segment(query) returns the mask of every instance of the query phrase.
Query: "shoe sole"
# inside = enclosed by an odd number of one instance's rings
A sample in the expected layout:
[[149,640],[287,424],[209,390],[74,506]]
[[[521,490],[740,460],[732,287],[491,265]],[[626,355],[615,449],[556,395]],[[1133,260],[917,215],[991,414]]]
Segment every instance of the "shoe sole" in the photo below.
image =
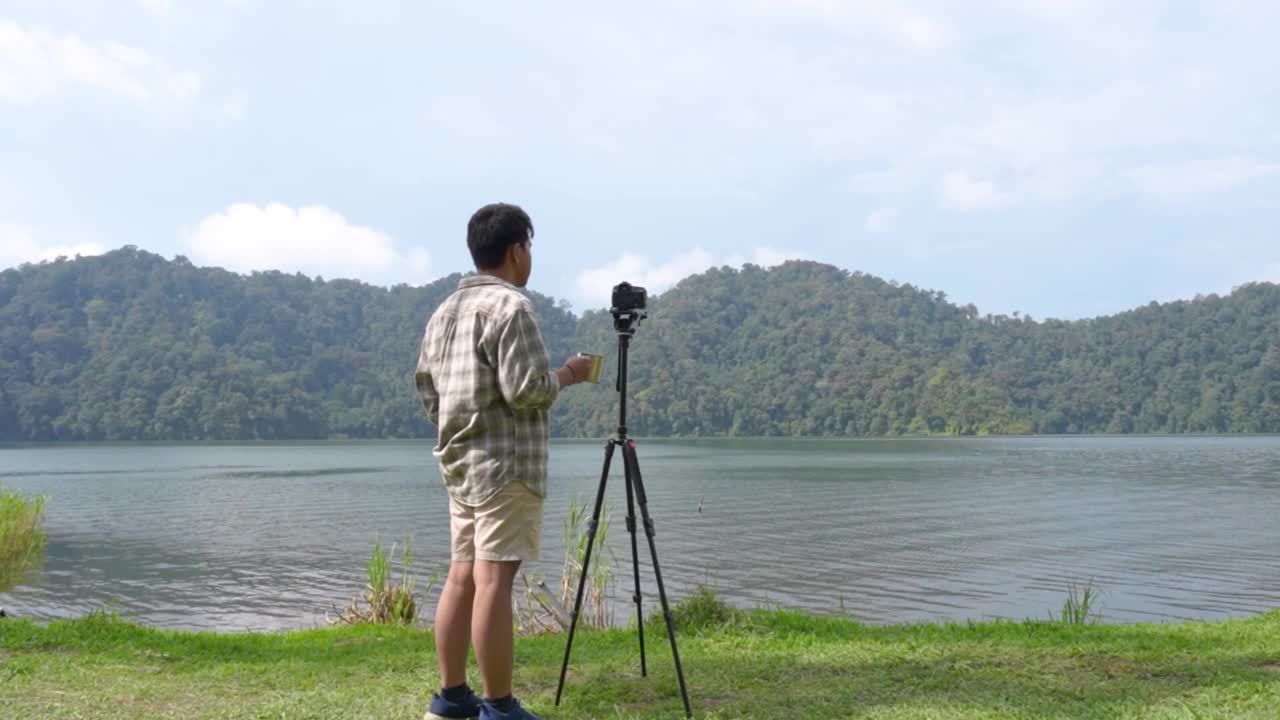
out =
[[424,720],[478,720],[479,715],[473,716],[469,716],[465,718],[447,718],[428,711],[424,716]]

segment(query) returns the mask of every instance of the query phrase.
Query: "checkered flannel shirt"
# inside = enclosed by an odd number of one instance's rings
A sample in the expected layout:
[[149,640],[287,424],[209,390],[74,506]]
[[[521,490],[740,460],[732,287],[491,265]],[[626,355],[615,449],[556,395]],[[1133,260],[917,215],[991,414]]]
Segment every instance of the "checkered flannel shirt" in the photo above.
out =
[[511,284],[490,275],[475,275],[464,278],[455,292],[433,313],[425,329],[416,370],[416,386],[431,420],[438,427],[438,441],[434,451],[446,488],[457,501],[473,507],[484,503],[512,481],[522,482],[540,498],[546,495],[548,440],[548,411],[559,394],[559,382],[549,360],[529,299]]

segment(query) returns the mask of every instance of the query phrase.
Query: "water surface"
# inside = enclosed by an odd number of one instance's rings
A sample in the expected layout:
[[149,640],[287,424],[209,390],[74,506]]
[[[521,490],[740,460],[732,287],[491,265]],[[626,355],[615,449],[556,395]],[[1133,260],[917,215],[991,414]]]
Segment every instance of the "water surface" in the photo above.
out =
[[[1103,592],[1103,619],[1122,622],[1240,617],[1280,606],[1280,437],[1093,437],[1085,438],[639,441],[639,452],[665,581],[675,597],[704,582],[740,607],[775,605],[850,615],[869,622],[1044,617],[1060,608],[1071,583],[1092,580]],[[12,614],[45,618],[78,616],[105,606],[150,625],[179,628],[276,629],[315,626],[359,593],[375,536],[389,543],[412,535],[418,573],[448,567],[447,501],[425,441],[228,445],[60,445],[0,448],[0,482],[7,488],[48,495],[48,552],[44,570],[0,599]],[[558,583],[565,511],[573,495],[590,502],[599,483],[603,442],[554,442],[542,559],[526,570]],[[617,521],[608,543],[618,575],[626,581],[615,604],[618,622],[629,617],[630,552],[621,520],[627,503],[618,462],[606,491]],[[642,534],[642,576],[649,608],[657,604]]]

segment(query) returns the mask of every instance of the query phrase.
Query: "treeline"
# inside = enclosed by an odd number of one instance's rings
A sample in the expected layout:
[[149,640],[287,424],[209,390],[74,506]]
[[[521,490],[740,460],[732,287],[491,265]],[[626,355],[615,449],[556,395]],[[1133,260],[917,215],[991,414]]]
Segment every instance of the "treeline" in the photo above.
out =
[[[413,365],[427,314],[456,286],[458,275],[421,287],[380,288],[349,280],[323,280],[272,272],[244,276],[127,248],[100,256],[28,266],[0,273],[0,438],[8,440],[148,440],[423,437],[433,432],[413,391]],[[545,297],[533,298],[549,335],[560,340],[556,348],[562,354],[576,320]]]
[[[1228,296],[1150,305],[1110,317],[1070,322],[978,314],[976,307],[948,304],[945,295],[809,262],[792,262],[778,268],[717,269],[686,280],[651,303],[653,310],[633,342],[630,382],[635,389],[628,411],[630,424],[639,433],[659,435],[833,435],[1087,433],[1280,433],[1280,286],[1264,283],[1247,284]],[[610,393],[594,391],[561,407],[560,427],[572,434],[588,434],[617,421]],[[614,343],[606,313],[589,313],[579,322],[581,344],[604,349]]]
[[[774,268],[716,269],[688,279],[650,302],[650,318],[642,323],[632,346],[629,429],[637,435],[864,435],[900,434],[1280,432],[1280,286],[1249,284],[1227,296],[1151,305],[1110,317],[1070,322],[979,315],[976,307],[951,305],[942,294],[806,261]],[[127,248],[101,256],[33,265],[0,272],[0,440],[148,440],[430,437],[433,433],[413,393],[412,372],[422,328],[431,311],[457,285],[457,275],[420,287],[380,288],[349,280],[328,281],[274,272],[239,275]],[[550,298],[532,294],[555,363],[577,348],[608,354],[604,383],[567,392],[553,412],[553,430],[560,435],[597,437],[609,433],[618,419],[612,379],[616,339],[608,313],[593,310],[578,318]]]

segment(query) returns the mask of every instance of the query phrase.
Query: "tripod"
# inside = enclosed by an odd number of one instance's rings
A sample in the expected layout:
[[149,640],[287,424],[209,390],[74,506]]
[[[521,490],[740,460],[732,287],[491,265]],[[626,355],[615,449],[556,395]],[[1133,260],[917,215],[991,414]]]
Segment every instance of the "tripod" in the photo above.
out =
[[564,685],[575,632],[583,602],[585,584],[603,503],[611,463],[616,449],[621,447],[627,497],[626,527],[630,534],[635,588],[634,596],[639,637],[641,676],[647,676],[643,614],[640,588],[635,509],[638,503],[647,538],[657,585],[687,718],[693,718],[675,638],[673,617],[668,604],[656,550],[654,524],[648,510],[647,501],[634,441],[628,438],[626,428],[626,387],[629,343],[644,312],[638,310],[622,311],[614,309],[612,313],[619,340],[619,358],[617,388],[620,398],[620,411],[617,432],[606,441],[603,468],[588,529],[587,542],[560,675],[555,704],[559,706]]

